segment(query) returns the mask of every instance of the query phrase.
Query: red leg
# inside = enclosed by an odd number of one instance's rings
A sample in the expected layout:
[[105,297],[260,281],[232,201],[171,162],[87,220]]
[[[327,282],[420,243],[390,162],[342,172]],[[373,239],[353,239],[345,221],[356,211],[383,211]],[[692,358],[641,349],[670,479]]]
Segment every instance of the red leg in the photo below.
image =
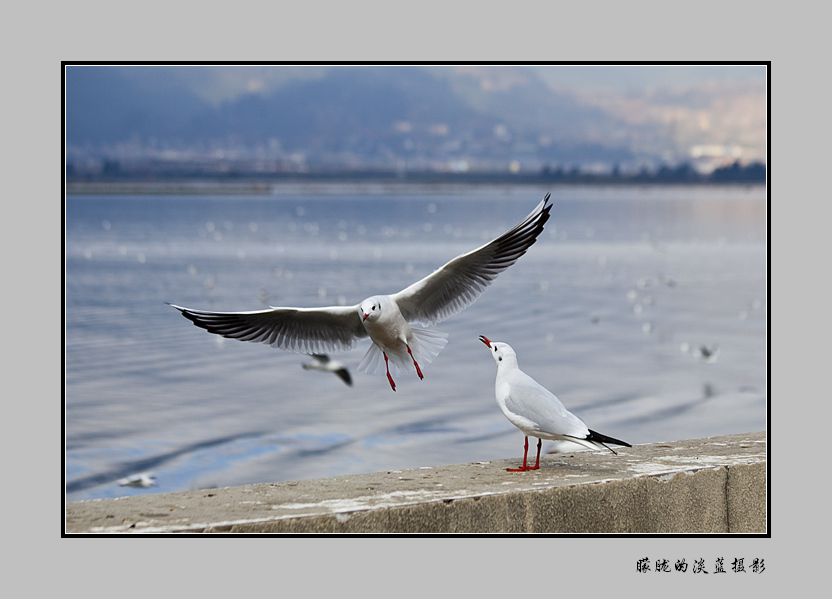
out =
[[537,454],[536,463],[534,467],[529,469],[533,470],[535,469],[539,469],[539,461],[542,444],[542,439],[539,438],[538,441],[537,450]]
[[387,354],[383,352],[386,367],[387,371],[387,378],[390,384],[393,391],[396,391],[396,387],[394,381],[391,376],[389,370],[389,366]]
[[524,454],[523,467],[516,469],[507,469],[507,471],[512,472],[519,472],[528,470],[527,464],[528,442],[528,438],[526,435],[524,445]]
[[412,354],[410,347],[406,345],[407,350],[410,355],[414,365],[417,371],[417,373],[420,379],[424,378],[419,366]]

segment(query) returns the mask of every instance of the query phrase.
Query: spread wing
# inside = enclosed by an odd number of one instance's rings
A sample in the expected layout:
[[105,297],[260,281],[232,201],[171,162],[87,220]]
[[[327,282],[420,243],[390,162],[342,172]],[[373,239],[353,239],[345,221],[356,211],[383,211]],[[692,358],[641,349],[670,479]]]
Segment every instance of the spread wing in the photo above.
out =
[[276,348],[303,353],[323,353],[329,351],[343,351],[352,348],[357,340],[368,336],[358,314],[358,306],[346,307],[298,308],[272,308],[268,310],[243,312],[214,312],[191,309],[169,304],[197,326],[210,332],[224,337],[246,341],[266,343]]
[[433,325],[459,312],[474,302],[499,274],[517,261],[537,239],[550,215],[551,206],[548,202],[551,194],[547,194],[541,203],[521,222],[509,231],[480,248],[459,256],[421,280],[392,296],[407,321],[427,325]]

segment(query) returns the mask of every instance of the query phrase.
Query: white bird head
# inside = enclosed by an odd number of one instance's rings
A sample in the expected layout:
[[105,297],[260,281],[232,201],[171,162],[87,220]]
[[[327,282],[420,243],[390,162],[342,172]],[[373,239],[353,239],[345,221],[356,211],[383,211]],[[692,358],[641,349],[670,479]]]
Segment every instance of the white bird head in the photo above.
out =
[[492,350],[491,354],[498,366],[504,362],[517,363],[516,354],[512,347],[505,343],[490,340],[482,334],[479,338],[484,344]]
[[359,314],[362,319],[362,322],[368,320],[372,321],[380,317],[381,313],[381,302],[379,298],[374,296],[363,301],[359,307]]

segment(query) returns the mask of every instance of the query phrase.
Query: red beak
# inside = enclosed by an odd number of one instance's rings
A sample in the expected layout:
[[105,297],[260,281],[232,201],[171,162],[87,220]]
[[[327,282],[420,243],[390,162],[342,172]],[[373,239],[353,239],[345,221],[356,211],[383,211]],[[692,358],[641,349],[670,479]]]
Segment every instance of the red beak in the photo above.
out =
[[364,320],[366,320],[368,318],[369,314],[365,313],[364,312],[363,319]]
[[480,340],[490,348],[491,347],[491,343],[489,339],[486,337],[482,335],[479,338]]

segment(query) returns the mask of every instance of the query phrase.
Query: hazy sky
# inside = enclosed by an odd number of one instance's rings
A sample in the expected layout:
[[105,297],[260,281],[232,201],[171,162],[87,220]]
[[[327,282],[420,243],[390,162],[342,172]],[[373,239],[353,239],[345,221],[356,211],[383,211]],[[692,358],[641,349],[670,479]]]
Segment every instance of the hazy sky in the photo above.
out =
[[[527,65],[545,82],[553,87],[578,91],[601,89],[631,93],[678,86],[686,86],[713,80],[757,81],[764,82],[766,78],[766,67],[758,65],[599,65]],[[160,65],[123,67],[131,78],[171,76],[177,79],[188,81],[191,89],[204,98],[215,102],[235,97],[240,94],[257,90],[250,87],[258,82],[267,88],[291,79],[321,77],[332,65],[226,65],[188,66]]]
[[766,81],[766,65],[541,65],[531,67],[545,80],[550,83],[557,82],[570,86],[591,88],[606,87],[618,88],[624,91],[636,91],[642,89],[685,85],[712,80],[753,80]]

